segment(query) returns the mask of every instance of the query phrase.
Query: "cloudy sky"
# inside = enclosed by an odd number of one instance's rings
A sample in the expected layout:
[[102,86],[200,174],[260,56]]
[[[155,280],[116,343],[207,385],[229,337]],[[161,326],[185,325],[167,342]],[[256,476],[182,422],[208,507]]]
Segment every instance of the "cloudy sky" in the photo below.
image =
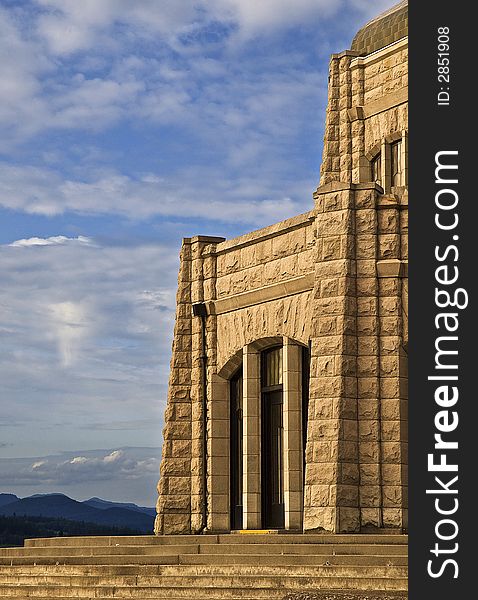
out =
[[312,191],[317,185],[321,154],[329,53],[347,49],[355,32],[366,20],[395,3],[388,0],[63,0],[0,0],[0,492],[31,493],[61,491],[82,500],[95,494],[107,499],[153,505],[159,463],[171,339],[178,253],[181,237],[199,234],[234,236],[310,209]]

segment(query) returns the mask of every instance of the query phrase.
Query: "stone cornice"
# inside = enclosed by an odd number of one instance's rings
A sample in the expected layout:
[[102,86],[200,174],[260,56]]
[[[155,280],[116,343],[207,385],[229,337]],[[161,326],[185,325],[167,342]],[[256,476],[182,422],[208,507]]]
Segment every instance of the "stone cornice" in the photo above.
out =
[[260,288],[208,302],[207,307],[209,314],[213,314],[218,315],[240,309],[266,302],[283,298],[311,290],[314,286],[314,273],[307,274]]
[[408,87],[405,87],[397,91],[384,96],[376,100],[370,102],[362,106],[358,106],[348,109],[348,115],[349,121],[364,120],[387,110],[408,102]]

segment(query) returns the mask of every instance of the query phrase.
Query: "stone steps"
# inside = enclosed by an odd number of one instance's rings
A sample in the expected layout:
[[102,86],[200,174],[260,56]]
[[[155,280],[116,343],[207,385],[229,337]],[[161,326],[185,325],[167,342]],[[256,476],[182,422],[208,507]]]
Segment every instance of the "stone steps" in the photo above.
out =
[[208,544],[204,545],[200,544],[156,546],[132,546],[67,546],[27,547],[8,549],[0,549],[0,557],[41,557],[45,556],[66,557],[83,556],[135,554],[145,556],[177,555],[181,554],[226,555],[248,554],[301,555],[363,555],[406,556],[406,547],[397,545],[383,546],[365,544],[361,545],[303,544],[237,544]]
[[46,586],[37,585],[31,586],[2,586],[2,597],[32,598],[45,596],[49,598],[65,597],[72,598],[135,598],[143,600],[149,598],[170,600],[172,598],[192,600],[202,596],[210,600],[229,599],[241,600],[245,598],[262,599],[262,598],[283,599],[284,595],[290,591],[336,590],[347,590],[368,589],[378,591],[400,591],[406,588],[406,579],[387,580],[386,585],[382,578],[368,578],[359,582],[350,578],[328,578],[324,579],[316,578],[314,588],[307,584],[303,586],[294,588],[290,586],[285,587],[281,584],[277,587],[258,587],[256,584],[253,588],[235,587],[220,588],[213,584],[206,586],[197,585],[186,587],[155,587],[137,586],[119,587],[97,586],[93,589],[84,587]]
[[93,546],[61,546],[57,547],[53,546],[43,547],[26,547],[10,549],[0,549],[0,557],[8,556],[13,557],[28,557],[32,556],[37,557],[47,556],[68,557],[94,555],[110,555],[133,554],[153,556],[187,554],[195,554],[199,553],[199,544],[192,545],[149,546],[107,546],[103,547]]
[[[222,575],[205,573],[207,574],[171,575],[163,574],[155,576],[140,576],[132,575],[128,576],[88,575],[9,575],[2,578],[2,585],[20,585],[31,586],[40,584],[45,586],[84,587],[90,585],[96,587],[110,586],[115,587],[178,587],[204,587],[214,578],[214,586],[218,588],[241,587],[247,588],[262,587],[274,588],[284,575],[270,575],[248,574]],[[361,572],[357,568],[337,567],[318,567],[316,573],[308,576],[300,575],[289,575],[287,579],[289,587],[295,589],[307,588],[311,589],[315,587],[317,580],[331,578],[343,579],[347,578],[354,579],[387,577],[391,579],[398,579],[406,577],[407,573],[406,569],[402,567],[389,568],[385,574],[381,569],[365,567]]]
[[201,554],[231,554],[248,553],[252,552],[255,554],[285,554],[306,555],[311,554],[315,555],[326,554],[354,555],[358,554],[399,555],[406,555],[407,547],[397,545],[349,544],[318,544],[314,543],[302,544],[298,543],[292,544],[273,544],[269,543],[259,544],[228,544],[222,543],[215,545],[206,545],[201,548]]
[[[390,565],[401,566],[406,566],[408,563],[407,557],[359,556],[315,555],[257,555],[253,554],[245,555],[244,554],[234,555],[233,554],[221,556],[221,565],[233,565],[296,566],[307,565],[316,566],[333,565],[382,566],[386,567]],[[179,564],[186,565],[213,565],[212,555],[179,555]]]
[[[287,575],[291,573],[290,566],[294,567],[293,574],[299,576],[314,576],[317,572],[318,567],[355,566],[354,560],[346,563],[340,562],[328,565],[320,564],[286,564],[282,565],[248,564],[181,564],[181,573],[186,576],[205,575],[252,575],[256,576]],[[151,577],[177,574],[178,570],[177,565],[123,565],[119,566],[105,565],[63,565],[42,565],[42,576],[144,576]],[[2,565],[0,569],[0,576],[4,582],[5,577],[18,576],[38,576],[38,570],[36,566],[30,565],[18,565],[8,566]],[[359,566],[366,567],[375,566],[390,567],[388,566],[406,567],[406,563],[389,565],[374,565],[370,562]]]
[[222,565],[249,565],[278,566],[323,565],[327,563],[331,565],[359,565],[370,566],[407,565],[407,557],[399,556],[369,556],[365,555],[353,556],[327,555],[278,555],[232,554],[221,556],[220,561],[212,555],[205,555],[195,554],[154,556],[132,555],[115,555],[117,556],[105,555],[66,557],[59,556],[55,557],[36,556],[26,557],[0,557],[0,565],[46,565],[79,565],[142,565],[146,563],[150,565],[216,565],[218,561]]
[[132,536],[92,536],[72,537],[38,538],[25,540],[24,547],[69,546],[114,546],[118,544],[124,546],[135,546],[152,545],[156,546],[190,544],[231,544],[235,543],[246,544],[311,544],[351,544],[360,546],[364,544],[383,545],[406,545],[406,536],[393,534],[387,535],[363,534],[261,534],[247,533],[248,534],[191,535],[179,535],[157,536],[152,535]]
[[288,591],[350,590],[403,592],[407,586],[407,536],[392,535],[386,536],[356,535],[233,534],[200,536],[150,536],[63,538],[27,540],[23,548],[0,549],[0,596],[10,598],[59,598],[125,598],[147,600],[220,600],[259,600],[264,598],[282,600]]

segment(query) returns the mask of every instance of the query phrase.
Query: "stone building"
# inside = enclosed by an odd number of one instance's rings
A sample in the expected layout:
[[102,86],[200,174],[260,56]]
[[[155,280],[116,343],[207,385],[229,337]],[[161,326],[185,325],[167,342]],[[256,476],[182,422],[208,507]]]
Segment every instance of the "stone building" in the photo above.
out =
[[378,530],[403,531],[407,528],[407,101],[407,2],[402,2],[362,27],[353,40],[351,49],[331,56],[323,156],[320,184],[313,195],[314,205],[309,212],[231,240],[202,236],[184,239],[181,254],[175,325],[155,530],[157,534],[270,530],[357,532]]

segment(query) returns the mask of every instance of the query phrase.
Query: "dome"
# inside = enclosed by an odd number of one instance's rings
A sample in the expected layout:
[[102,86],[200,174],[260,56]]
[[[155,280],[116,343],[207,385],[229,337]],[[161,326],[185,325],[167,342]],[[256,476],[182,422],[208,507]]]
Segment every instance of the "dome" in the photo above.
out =
[[357,52],[361,55],[367,55],[388,45],[408,35],[408,0],[403,0],[387,11],[374,18],[358,31],[352,42],[351,50]]

